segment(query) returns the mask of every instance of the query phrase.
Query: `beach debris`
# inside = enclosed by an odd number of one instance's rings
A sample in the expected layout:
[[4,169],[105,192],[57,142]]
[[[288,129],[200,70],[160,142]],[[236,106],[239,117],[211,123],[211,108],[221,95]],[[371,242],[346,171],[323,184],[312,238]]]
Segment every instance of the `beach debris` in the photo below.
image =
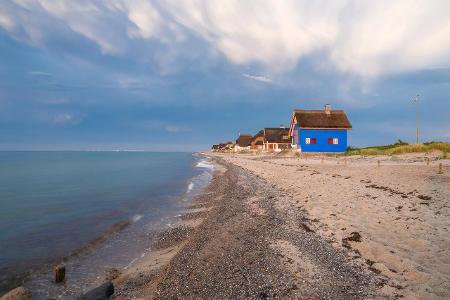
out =
[[378,267],[377,269],[377,264],[376,262],[369,259],[367,259],[366,261],[367,265],[368,263],[369,269],[370,270],[375,273],[380,275],[381,271]]
[[443,170],[443,166],[441,162],[439,165],[438,174],[443,174],[444,173]]
[[54,281],[57,283],[64,281],[65,277],[65,265],[61,265],[63,264],[55,266],[54,271]]
[[309,226],[304,223],[301,223],[302,228],[307,232],[316,232],[309,227]]
[[114,286],[112,282],[106,282],[100,286],[89,291],[76,299],[79,300],[104,300],[109,299],[110,296],[114,294]]
[[342,246],[346,248],[351,249],[351,244],[350,246],[349,241],[356,242],[361,242],[361,237],[362,237],[359,232],[352,232],[349,237],[343,238],[342,241]]
[[423,195],[419,195],[416,197],[422,200],[430,200],[433,198],[431,196]]
[[121,273],[117,268],[116,268],[111,267],[106,270],[106,278],[105,276],[106,281],[110,281],[115,279],[119,277]]
[[32,298],[32,294],[30,290],[26,288],[21,286],[22,287],[18,287],[10,291],[1,297],[0,296],[0,300],[31,300]]
[[377,165],[379,168],[381,163],[380,160],[377,160]]
[[430,163],[430,158],[428,157],[426,157],[426,163],[428,167]]

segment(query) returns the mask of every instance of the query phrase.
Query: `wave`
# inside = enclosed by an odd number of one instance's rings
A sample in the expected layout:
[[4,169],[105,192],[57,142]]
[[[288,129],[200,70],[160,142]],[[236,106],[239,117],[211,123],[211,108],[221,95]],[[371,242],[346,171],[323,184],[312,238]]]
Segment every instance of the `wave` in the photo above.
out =
[[190,193],[194,187],[194,183],[192,182],[190,182],[187,189],[186,193]]
[[137,214],[133,216],[132,219],[133,223],[135,223],[139,221],[141,219],[142,219],[143,216],[139,214]]
[[214,166],[210,161],[206,160],[202,160],[198,162],[195,167],[200,168],[206,168],[212,170],[214,169]]

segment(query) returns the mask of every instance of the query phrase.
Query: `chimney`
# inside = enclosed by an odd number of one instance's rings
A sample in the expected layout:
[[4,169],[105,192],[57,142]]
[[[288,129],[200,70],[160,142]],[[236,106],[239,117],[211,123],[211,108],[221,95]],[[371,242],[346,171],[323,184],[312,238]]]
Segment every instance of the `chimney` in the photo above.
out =
[[324,106],[324,110],[327,115],[330,115],[331,113],[331,105],[329,104],[325,104]]

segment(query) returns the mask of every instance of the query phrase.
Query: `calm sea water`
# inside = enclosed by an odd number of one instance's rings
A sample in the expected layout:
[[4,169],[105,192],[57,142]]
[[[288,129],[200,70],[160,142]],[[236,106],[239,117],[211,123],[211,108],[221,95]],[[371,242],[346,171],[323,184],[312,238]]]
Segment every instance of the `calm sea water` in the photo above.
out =
[[[148,248],[148,233],[152,230],[171,225],[195,193],[205,186],[211,177],[212,167],[207,160],[189,153],[113,152],[0,152],[0,294],[15,285],[22,283],[26,274],[32,273],[31,286],[47,296],[54,296],[63,292],[76,294],[84,284],[81,278],[98,278],[101,271],[112,265],[122,267],[132,262]],[[62,261],[68,265],[68,283],[62,287],[51,285],[50,266]]]

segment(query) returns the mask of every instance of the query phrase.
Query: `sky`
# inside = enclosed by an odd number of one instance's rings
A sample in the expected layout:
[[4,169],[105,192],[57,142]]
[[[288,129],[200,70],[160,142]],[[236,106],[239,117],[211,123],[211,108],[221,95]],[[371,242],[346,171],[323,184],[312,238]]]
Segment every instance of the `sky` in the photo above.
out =
[[404,1],[314,1],[160,0],[1,0],[0,5],[0,150],[119,150],[194,151],[208,149],[212,144],[236,139],[239,133],[255,133],[264,127],[289,126],[292,109],[321,109],[327,102],[335,109],[344,109],[354,127],[349,133],[349,145],[362,146],[391,143],[401,139],[408,142],[415,142],[415,106],[411,100],[419,94],[420,141],[450,141],[450,0]]

